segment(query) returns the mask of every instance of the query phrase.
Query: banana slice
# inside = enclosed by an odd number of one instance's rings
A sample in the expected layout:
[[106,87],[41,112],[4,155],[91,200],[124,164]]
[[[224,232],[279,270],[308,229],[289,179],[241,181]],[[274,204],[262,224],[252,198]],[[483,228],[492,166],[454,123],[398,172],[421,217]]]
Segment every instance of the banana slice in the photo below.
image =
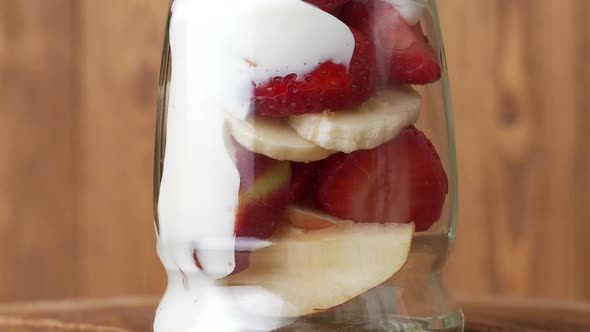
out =
[[286,160],[298,162],[310,162],[325,159],[336,151],[329,151],[301,137],[290,127],[286,118],[282,119],[259,116],[251,116],[245,121],[236,118],[228,114],[225,117],[227,127],[229,128],[232,135],[239,143],[249,150],[279,160]]
[[289,117],[289,124],[302,137],[326,149],[348,153],[358,150],[374,148],[394,138],[401,130],[417,121],[422,104],[422,98],[418,92],[409,86],[404,86],[380,91],[368,101],[355,109],[344,111],[307,114]]

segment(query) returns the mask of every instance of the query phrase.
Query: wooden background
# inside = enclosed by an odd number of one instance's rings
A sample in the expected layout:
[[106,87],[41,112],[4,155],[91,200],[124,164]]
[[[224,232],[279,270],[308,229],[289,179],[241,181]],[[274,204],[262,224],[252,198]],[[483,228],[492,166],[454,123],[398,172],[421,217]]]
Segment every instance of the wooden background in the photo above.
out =
[[[160,294],[166,281],[155,254],[151,212],[151,164],[157,75],[168,0],[0,0],[0,302],[79,297],[97,297],[134,294]],[[492,294],[555,299],[590,299],[590,83],[590,0],[439,0],[453,87],[458,143],[461,203],[459,238],[447,272],[448,284],[454,293],[475,295]]]

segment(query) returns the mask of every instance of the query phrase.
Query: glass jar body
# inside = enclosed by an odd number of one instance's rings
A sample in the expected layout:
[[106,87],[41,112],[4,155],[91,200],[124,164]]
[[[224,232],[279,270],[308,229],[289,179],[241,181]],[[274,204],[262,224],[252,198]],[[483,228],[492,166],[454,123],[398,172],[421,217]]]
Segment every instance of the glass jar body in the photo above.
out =
[[163,55],[156,138],[154,203],[159,255],[169,275],[169,286],[156,315],[155,331],[462,331],[462,316],[445,291],[439,278],[455,236],[457,200],[455,156],[451,106],[442,39],[434,1],[322,1],[280,0],[225,1],[209,6],[198,0],[175,0],[172,4]]

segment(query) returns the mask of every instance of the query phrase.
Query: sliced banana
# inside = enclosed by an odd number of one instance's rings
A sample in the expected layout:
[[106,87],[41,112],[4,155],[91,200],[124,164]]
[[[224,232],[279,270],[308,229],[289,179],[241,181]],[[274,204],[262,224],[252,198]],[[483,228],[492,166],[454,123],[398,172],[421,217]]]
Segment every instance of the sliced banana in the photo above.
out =
[[229,128],[232,136],[242,145],[249,150],[279,160],[286,160],[298,162],[310,162],[325,159],[336,151],[329,151],[301,137],[290,127],[286,118],[272,118],[260,116],[252,116],[244,121],[236,118],[228,114],[225,116],[227,128]]
[[391,89],[382,90],[369,100],[355,109],[343,111],[301,115],[289,117],[289,124],[300,136],[326,149],[348,153],[358,150],[374,148],[394,138],[401,130],[417,121],[422,104],[422,98],[418,92],[409,86],[404,86]]

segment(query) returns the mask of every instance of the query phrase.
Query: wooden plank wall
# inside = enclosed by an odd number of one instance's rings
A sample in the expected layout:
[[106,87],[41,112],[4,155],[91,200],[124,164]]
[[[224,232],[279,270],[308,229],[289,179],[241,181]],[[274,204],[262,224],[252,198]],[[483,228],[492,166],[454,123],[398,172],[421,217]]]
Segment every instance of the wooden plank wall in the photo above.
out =
[[80,263],[82,259],[80,192],[84,174],[81,169],[82,153],[80,119],[79,53],[77,31],[77,3],[71,0],[0,1],[0,238],[0,300],[77,295],[81,292]]
[[497,0],[491,1],[441,0],[441,14],[445,29],[456,111],[461,199],[459,241],[448,272],[449,285],[459,292],[474,293],[493,293],[554,298],[590,298],[590,266],[589,261],[590,247],[586,238],[590,233],[589,219],[590,187],[590,156],[587,146],[590,141],[590,30],[585,26],[590,17],[590,2],[585,0]]
[[[156,86],[162,35],[168,0],[0,0],[0,249],[0,302],[95,296],[160,293],[166,281],[155,254],[151,212],[151,166]],[[557,299],[590,299],[590,240],[590,153],[590,28],[590,2],[586,0],[439,0],[440,12],[443,23],[456,112],[461,197],[459,238],[446,275],[452,292],[464,294],[496,294]]]

